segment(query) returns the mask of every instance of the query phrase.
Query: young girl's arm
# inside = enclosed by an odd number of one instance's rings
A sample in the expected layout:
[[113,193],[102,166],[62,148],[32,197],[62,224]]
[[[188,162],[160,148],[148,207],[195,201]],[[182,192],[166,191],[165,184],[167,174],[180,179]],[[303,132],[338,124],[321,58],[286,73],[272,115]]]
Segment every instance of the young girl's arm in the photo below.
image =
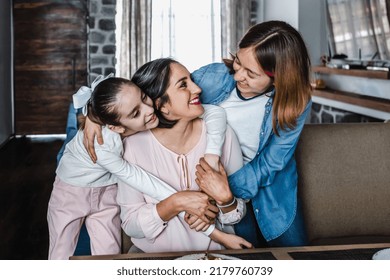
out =
[[201,116],[205,122],[207,131],[207,145],[205,153],[205,159],[210,166],[217,170],[218,170],[218,163],[219,159],[222,154],[222,149],[225,139],[225,135],[227,124],[226,114],[225,110],[221,107],[215,105],[211,105],[203,104],[205,111],[203,115]]
[[[116,140],[109,140],[105,139],[105,143],[101,146],[96,147],[97,163],[109,172],[115,176],[127,185],[138,191],[151,197],[159,201],[163,201],[164,200],[176,192],[176,190],[166,183],[158,178],[147,172],[138,166],[127,162],[126,160],[122,158],[122,153],[123,149],[122,142],[119,135],[117,135]],[[214,230],[215,226],[211,225],[204,233],[208,235]],[[200,218],[205,222],[210,223],[209,218],[205,215],[200,215]],[[178,216],[184,218],[184,212],[180,212]]]
[[[205,158],[208,164],[216,170],[218,170],[218,164],[219,158],[222,153],[222,147],[224,143],[225,139],[225,135],[227,123],[225,110],[219,106],[213,105],[204,104],[203,106],[205,110],[204,114],[201,116],[205,122],[207,131],[207,145],[205,153]],[[84,131],[84,144],[92,160],[96,163],[97,157],[94,142],[96,136],[98,144],[102,145],[104,141],[101,132],[101,126],[92,122],[86,117],[86,121]]]
[[[190,208],[194,208],[198,205],[196,196],[204,196],[204,193],[193,191],[185,191],[179,192],[158,203],[145,198],[143,194],[135,189],[130,187],[119,181],[118,188],[118,203],[121,207],[120,215],[122,222],[122,227],[125,233],[131,237],[139,239],[144,237],[152,243],[169,225],[169,220],[174,217],[178,211],[190,211]],[[209,237],[213,240],[229,248],[238,249],[245,247],[251,247],[251,244],[247,242],[242,238],[231,234],[224,233],[215,227]]]

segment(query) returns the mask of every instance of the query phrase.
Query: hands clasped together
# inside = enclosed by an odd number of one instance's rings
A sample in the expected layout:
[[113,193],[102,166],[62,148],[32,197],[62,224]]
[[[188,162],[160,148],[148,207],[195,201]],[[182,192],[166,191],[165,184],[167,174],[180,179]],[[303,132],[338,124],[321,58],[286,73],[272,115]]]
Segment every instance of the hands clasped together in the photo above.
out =
[[[237,202],[230,190],[226,173],[224,168],[220,161],[218,156],[206,154],[204,158],[201,158],[199,163],[196,167],[196,174],[197,178],[195,180],[202,191],[183,191],[173,194],[171,198],[176,197],[172,201],[180,203],[177,207],[178,210],[186,212],[184,219],[191,228],[197,231],[205,231],[209,228],[211,224],[214,224],[219,215],[235,210],[237,206]],[[98,144],[103,144],[103,139],[100,125],[94,123],[87,118],[84,133],[84,145],[93,162],[97,161],[94,139],[96,138]],[[237,235],[226,233],[222,231],[215,231],[209,236],[215,241],[230,249],[253,248],[252,244]],[[168,220],[173,217],[168,216],[164,219]]]
[[[202,216],[197,215],[195,210],[193,213],[187,212],[184,220],[191,226],[189,227],[198,231],[203,231],[207,230],[210,224],[214,223],[219,213],[223,214],[235,210],[237,206],[237,202],[230,190],[226,173],[224,168],[220,161],[215,162],[215,157],[206,155],[205,158],[201,158],[199,163],[196,167],[196,182],[202,191],[200,194],[207,194],[207,203],[204,199],[204,208],[197,213],[202,212]],[[232,249],[253,248],[252,244],[240,237],[233,234],[229,234],[221,231],[219,231],[211,238],[222,244],[227,248]],[[218,172],[209,165],[218,166]]]

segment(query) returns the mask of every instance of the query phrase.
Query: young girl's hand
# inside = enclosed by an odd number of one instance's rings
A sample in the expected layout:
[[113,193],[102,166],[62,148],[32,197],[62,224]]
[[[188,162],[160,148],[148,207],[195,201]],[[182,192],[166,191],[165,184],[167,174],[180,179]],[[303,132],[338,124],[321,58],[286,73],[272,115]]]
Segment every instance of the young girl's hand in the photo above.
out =
[[83,143],[91,159],[94,163],[97,161],[97,157],[95,152],[94,143],[95,136],[96,136],[97,142],[101,145],[103,144],[102,129],[100,125],[93,122],[87,117],[85,121],[85,124],[83,132],[84,136]]

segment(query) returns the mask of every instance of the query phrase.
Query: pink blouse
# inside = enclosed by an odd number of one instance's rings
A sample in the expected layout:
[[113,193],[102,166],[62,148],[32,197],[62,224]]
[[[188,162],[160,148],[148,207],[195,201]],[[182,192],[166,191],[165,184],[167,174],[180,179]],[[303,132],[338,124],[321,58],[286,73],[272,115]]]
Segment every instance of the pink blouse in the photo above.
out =
[[[205,250],[208,246],[210,238],[204,234],[191,229],[183,219],[177,216],[165,223],[159,216],[155,207],[158,201],[120,182],[118,186],[118,194],[117,199],[121,209],[122,228],[132,239],[133,244],[143,251],[148,252],[185,251],[194,250]],[[206,145],[206,127],[202,120],[203,127],[200,139],[190,152],[184,155],[177,154],[168,149],[157,140],[151,131],[144,131],[127,138],[124,142],[125,151],[124,158],[129,162],[135,164],[164,181],[179,191],[188,189],[193,190],[200,190],[195,181],[195,170],[200,158],[204,156]],[[231,128],[228,127],[221,160],[228,175],[242,167],[242,154],[237,138]],[[213,241],[210,246],[211,250],[224,248]]]

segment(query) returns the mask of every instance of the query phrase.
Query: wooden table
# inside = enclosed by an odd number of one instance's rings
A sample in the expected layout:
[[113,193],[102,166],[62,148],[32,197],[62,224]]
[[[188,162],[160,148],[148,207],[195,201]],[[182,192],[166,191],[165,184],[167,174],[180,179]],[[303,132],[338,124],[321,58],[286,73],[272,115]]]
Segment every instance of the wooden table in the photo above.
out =
[[[390,248],[390,243],[378,243],[374,244],[363,244],[341,245],[312,246],[298,247],[283,247],[263,248],[236,250],[226,250],[210,251],[211,255],[213,253],[228,255],[241,259],[260,260],[306,260],[310,259],[319,260],[352,260],[371,259],[373,254],[381,249]],[[184,255],[199,253],[204,253],[204,251],[194,251],[190,252],[175,252],[153,253],[133,253],[113,255],[78,256],[69,257],[72,260],[130,260],[134,259],[141,260],[173,260]]]

